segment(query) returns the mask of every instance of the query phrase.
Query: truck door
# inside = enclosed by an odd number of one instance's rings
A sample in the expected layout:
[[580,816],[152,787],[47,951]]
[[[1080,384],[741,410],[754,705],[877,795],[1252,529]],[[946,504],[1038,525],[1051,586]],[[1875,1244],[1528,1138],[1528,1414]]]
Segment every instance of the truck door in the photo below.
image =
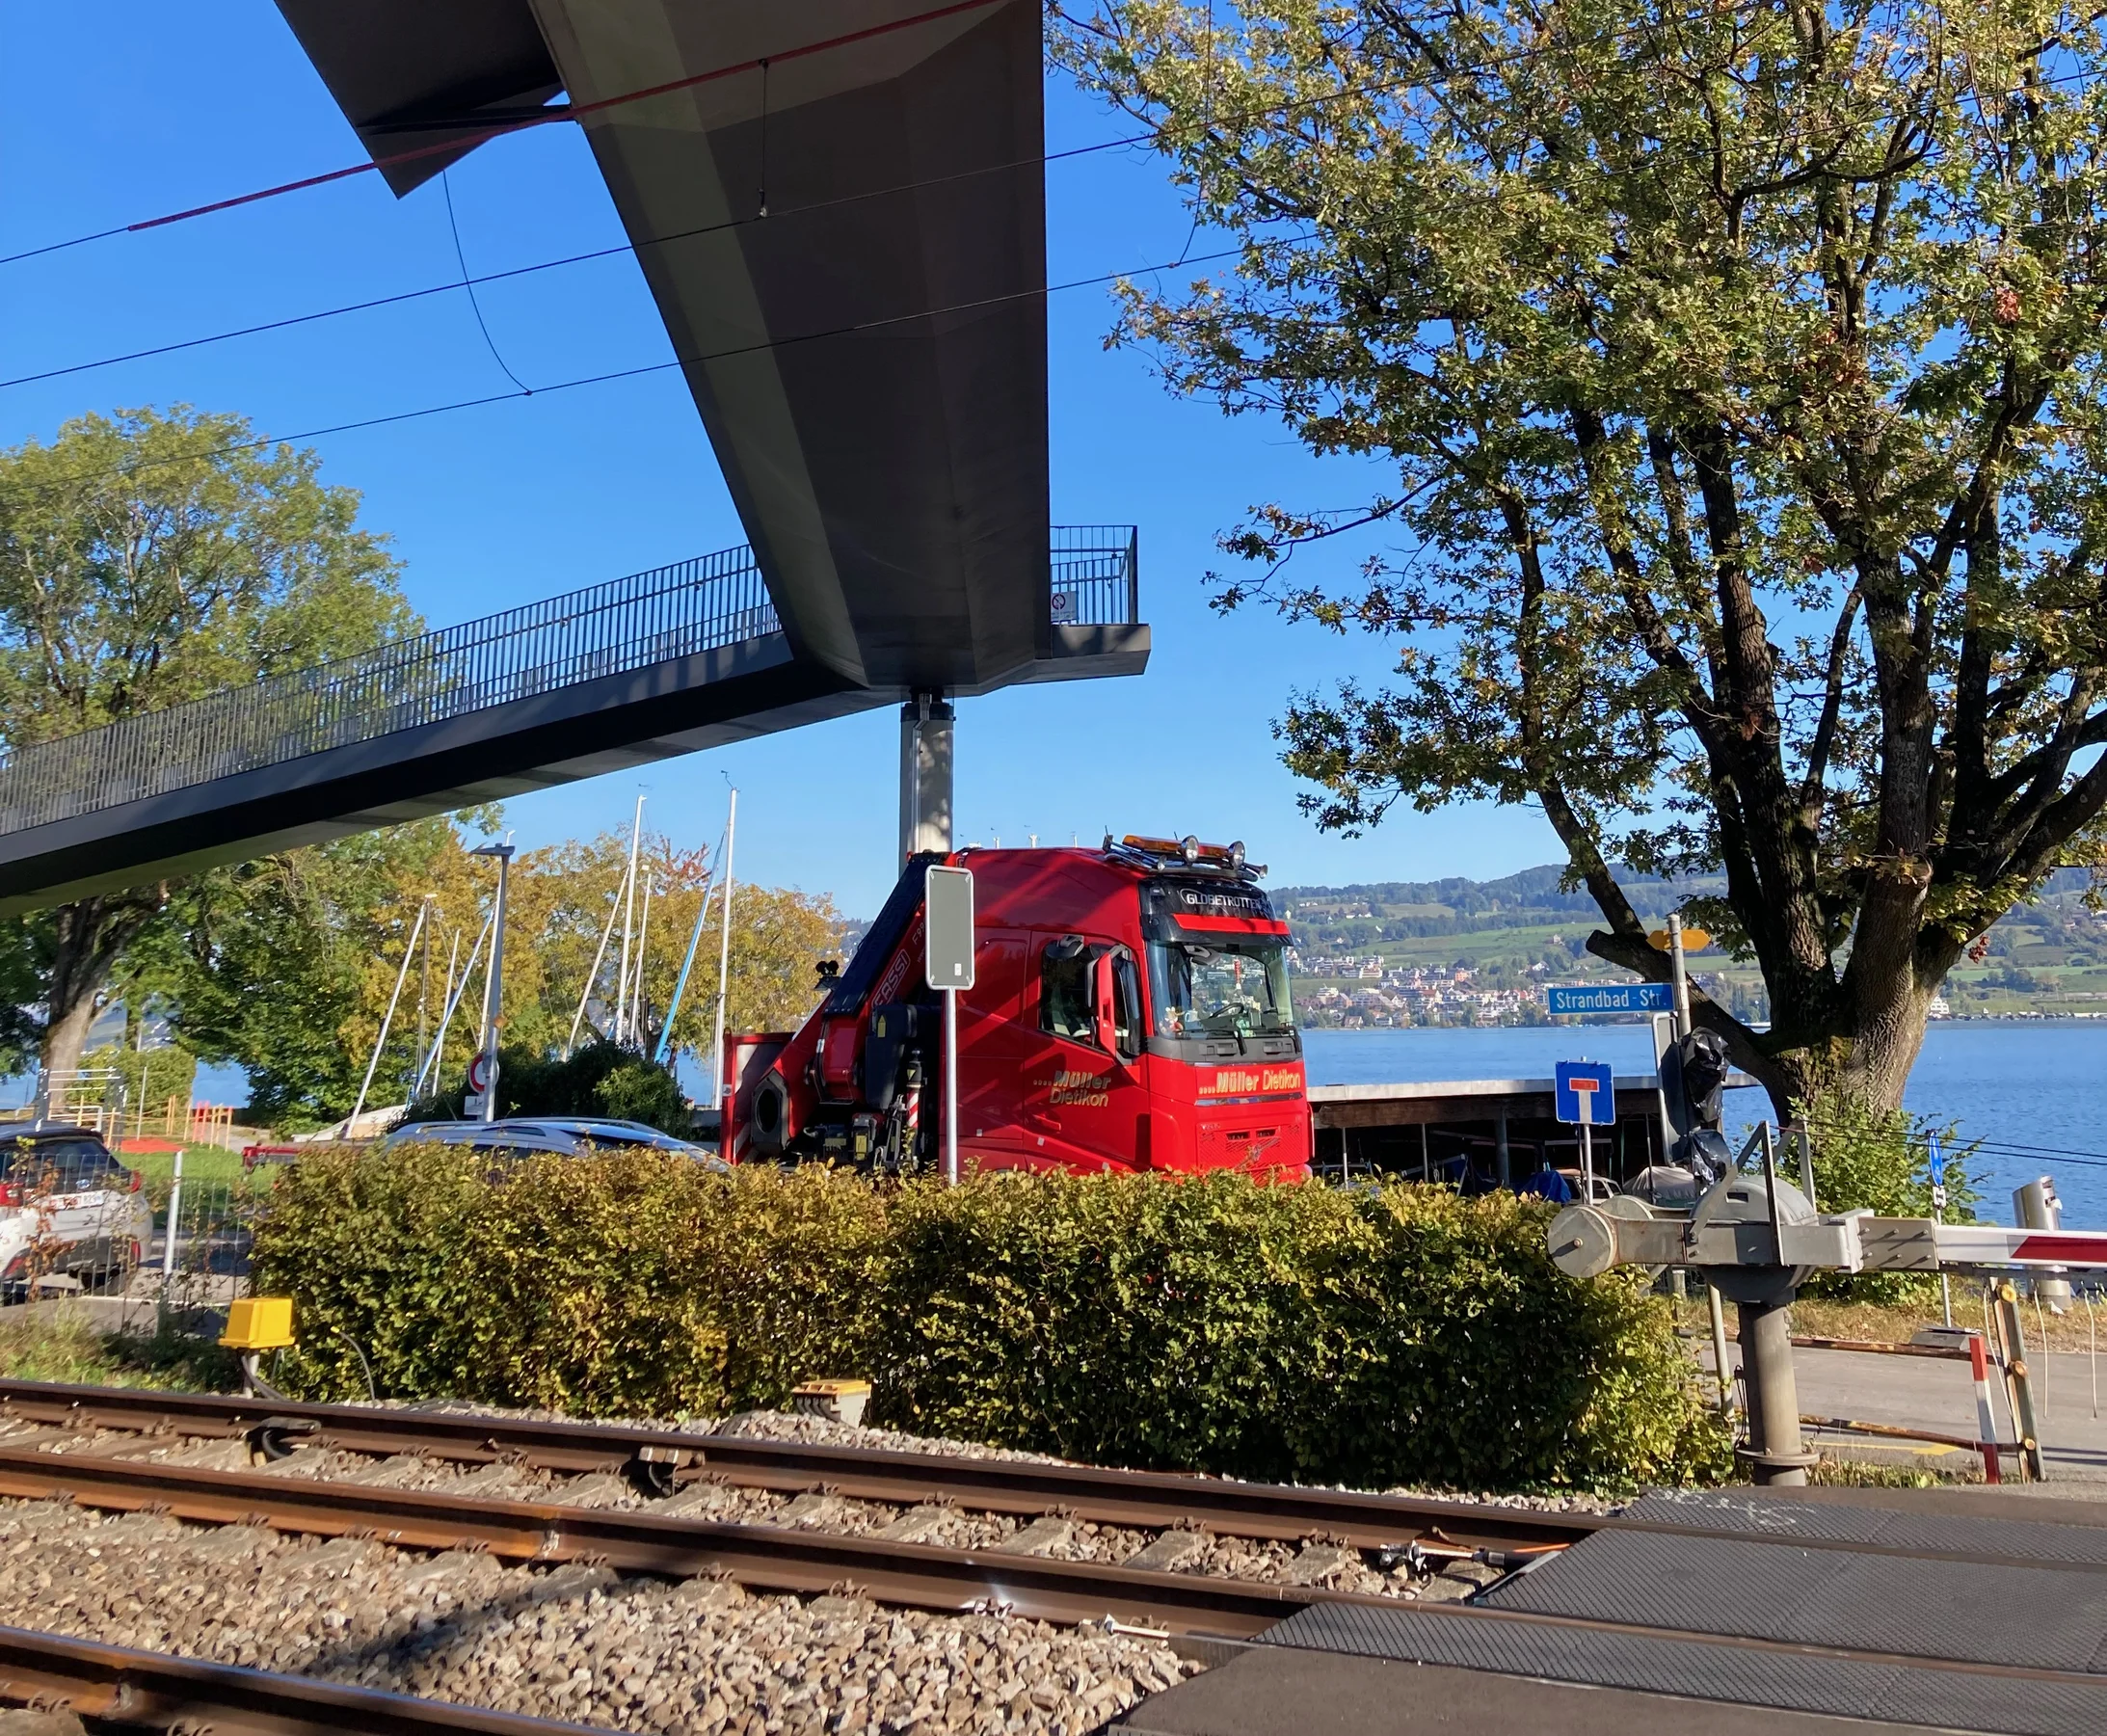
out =
[[1079,934],[1041,933],[1033,935],[1033,970],[1027,975],[1035,1002],[1023,1028],[1029,1051],[1021,1076],[1025,1094],[1021,1156],[1029,1167],[1137,1168],[1148,1104],[1138,1071],[1141,1027],[1134,970],[1127,948]]
[[[1024,1081],[1027,1068],[1025,970],[1030,936],[1024,931],[981,930],[975,936],[975,987],[960,994],[958,1041],[960,1136],[963,1168],[969,1152],[981,1157],[983,1167],[1007,1167],[1023,1142]],[[922,1117],[931,1126],[941,1109],[934,1096],[923,1103]]]

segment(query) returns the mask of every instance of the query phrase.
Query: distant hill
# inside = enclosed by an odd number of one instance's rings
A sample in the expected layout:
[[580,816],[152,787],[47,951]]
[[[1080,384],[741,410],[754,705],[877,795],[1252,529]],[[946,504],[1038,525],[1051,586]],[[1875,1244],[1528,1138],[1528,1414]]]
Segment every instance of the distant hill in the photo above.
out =
[[[1585,890],[1561,890],[1561,869],[1547,865],[1485,882],[1465,878],[1273,889],[1271,898],[1292,923],[1297,1004],[1309,1024],[1386,1024],[1536,1021],[1544,983],[1624,977],[1585,950],[1587,934],[1602,925],[1599,911]],[[2053,877],[2036,903],[2020,906],[1991,929],[1982,959],[1965,960],[1948,978],[1946,993],[1954,1016],[2107,1015],[2107,919],[2086,907],[2087,871],[2066,868]],[[1759,972],[1714,949],[1694,956],[1693,971],[1738,1016],[1760,1021],[1769,1015]],[[1640,917],[1652,923],[1691,897],[1723,892],[1718,875],[1680,881],[1629,874],[1620,881]]]
[[[1388,939],[1582,921],[1599,924],[1598,908],[1585,889],[1560,890],[1561,868],[1545,865],[1487,882],[1454,876],[1436,881],[1355,884],[1338,888],[1303,886],[1272,890],[1272,901],[1321,926],[1357,921],[1374,922]],[[1665,918],[1668,911],[1693,896],[1720,895],[1724,879],[1716,875],[1679,882],[1652,876],[1626,876],[1621,884],[1641,918]]]

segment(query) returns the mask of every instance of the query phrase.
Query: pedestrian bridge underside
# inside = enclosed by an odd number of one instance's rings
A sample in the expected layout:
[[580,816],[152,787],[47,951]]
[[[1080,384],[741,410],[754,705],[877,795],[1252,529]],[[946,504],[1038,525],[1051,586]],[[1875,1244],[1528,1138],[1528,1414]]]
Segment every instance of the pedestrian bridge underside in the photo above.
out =
[[[0,761],[0,914],[9,914],[460,808],[888,704],[905,697],[903,688],[860,686],[823,663],[796,654],[749,548],[670,566],[455,627],[395,640],[362,654],[58,739],[18,747]],[[1045,654],[1005,680],[1049,681],[1134,673],[1146,661],[1148,633],[1137,622],[1134,532],[1124,527],[1060,527],[1035,590],[1046,623]]]
[[970,693],[1018,679],[1058,649],[1041,593],[1050,531],[1042,21],[1039,0],[278,0],[280,12],[390,189],[405,198],[468,151],[519,152],[507,130],[557,119],[580,127],[670,337],[790,650],[858,688]]

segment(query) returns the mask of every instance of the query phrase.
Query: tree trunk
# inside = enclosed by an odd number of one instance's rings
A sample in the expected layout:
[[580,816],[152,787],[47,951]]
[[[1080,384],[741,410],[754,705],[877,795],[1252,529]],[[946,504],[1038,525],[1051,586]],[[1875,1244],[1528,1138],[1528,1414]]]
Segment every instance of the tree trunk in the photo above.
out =
[[1792,1118],[1823,1092],[1838,1092],[1873,1108],[1897,1109],[1925,1036],[1928,1009],[1945,975],[1943,970],[1932,976],[1914,971],[1879,1005],[1832,998],[1817,1018],[1796,1019],[1774,1002],[1771,1039],[1781,1039],[1775,1048],[1758,1036],[1770,1053],[1772,1077],[1764,1079],[1780,1118]]
[[94,1021],[97,1011],[95,991],[92,988],[63,1009],[54,1003],[46,1024],[41,1058],[46,1075],[74,1072],[79,1068],[88,1032]]
[[[1871,1108],[1897,1109],[1925,1035],[1928,1009],[1960,951],[1959,947],[1943,943],[1920,952],[1912,967],[1880,977],[1894,992],[1876,1000],[1862,982],[1855,997],[1804,972],[1766,974],[1773,1016],[1768,1030],[1753,1030],[1691,983],[1692,1022],[1726,1039],[1732,1063],[1765,1086],[1777,1120],[1790,1122],[1824,1093],[1842,1093]],[[1667,958],[1640,940],[1598,930],[1587,942],[1589,952],[1650,980],[1666,982],[1670,975]]]
[[93,896],[58,907],[51,913],[52,940],[45,997],[46,1014],[41,1061],[46,1073],[74,1071],[79,1067],[88,1032],[96,1016],[98,999],[124,949],[165,905],[166,885],[132,893]]

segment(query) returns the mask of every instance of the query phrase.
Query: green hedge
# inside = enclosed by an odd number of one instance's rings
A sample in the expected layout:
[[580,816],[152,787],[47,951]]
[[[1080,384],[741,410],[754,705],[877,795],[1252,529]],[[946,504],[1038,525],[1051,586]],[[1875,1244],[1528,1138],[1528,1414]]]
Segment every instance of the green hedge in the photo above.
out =
[[885,1188],[816,1166],[719,1175],[653,1155],[528,1161],[494,1180],[455,1148],[406,1147],[380,1154],[320,1152],[280,1175],[254,1249],[258,1289],[295,1296],[301,1344],[280,1377],[302,1397],[363,1396],[365,1359],[382,1397],[452,1397],[600,1415],[706,1415],[782,1403],[800,1378],[863,1374],[875,1382],[874,1420],[912,1429],[1123,1464],[1362,1485],[1408,1482],[1484,1488],[1708,1479],[1723,1472],[1727,1450],[1661,1304],[1625,1278],[1575,1283],[1545,1257],[1543,1208],[1506,1195],[1478,1200],[1407,1185],[1374,1193],[1212,1180],[987,1177],[949,1190],[929,1183]]

